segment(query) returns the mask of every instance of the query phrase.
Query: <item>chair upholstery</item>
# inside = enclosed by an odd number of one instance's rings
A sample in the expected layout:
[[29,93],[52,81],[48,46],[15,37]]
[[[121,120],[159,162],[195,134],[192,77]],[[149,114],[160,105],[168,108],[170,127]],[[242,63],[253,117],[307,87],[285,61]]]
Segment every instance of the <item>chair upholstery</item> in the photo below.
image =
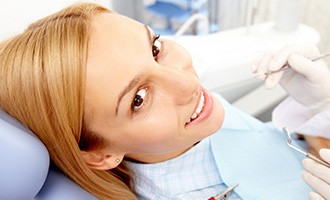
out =
[[51,168],[50,167],[50,158],[47,149],[39,139],[30,131],[21,124],[0,109],[0,199],[9,200],[27,200],[31,199],[42,200],[56,200],[54,199],[69,200],[94,200],[96,198],[59,172]]
[[48,152],[44,145],[40,141],[18,122],[1,111],[0,114],[0,177],[0,199],[12,200],[21,199],[32,199],[39,191],[43,185],[47,176],[49,165],[49,157]]
[[96,200],[97,198],[92,195],[85,190],[80,187],[61,173],[52,168],[50,168],[47,179],[43,187],[36,197],[35,196],[35,200]]

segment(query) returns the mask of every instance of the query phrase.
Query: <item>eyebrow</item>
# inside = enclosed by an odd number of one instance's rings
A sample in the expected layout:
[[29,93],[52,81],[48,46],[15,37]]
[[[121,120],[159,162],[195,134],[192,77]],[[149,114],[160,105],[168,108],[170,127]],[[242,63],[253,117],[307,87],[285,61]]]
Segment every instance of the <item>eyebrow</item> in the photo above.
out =
[[119,106],[123,97],[128,93],[138,84],[140,80],[139,75],[137,77],[133,78],[120,94],[119,97],[117,101],[116,112],[116,116],[118,113]]
[[148,40],[151,47],[153,43],[152,39],[152,35],[147,25],[145,24],[144,26],[146,30],[148,38]]
[[[139,74],[133,78],[129,83],[122,91],[119,95],[117,102],[117,105],[115,111],[116,117],[118,113],[119,106],[123,97],[127,94],[140,82],[141,78],[141,74]],[[144,25],[148,37],[147,37],[150,44],[152,46],[151,33],[147,25]]]

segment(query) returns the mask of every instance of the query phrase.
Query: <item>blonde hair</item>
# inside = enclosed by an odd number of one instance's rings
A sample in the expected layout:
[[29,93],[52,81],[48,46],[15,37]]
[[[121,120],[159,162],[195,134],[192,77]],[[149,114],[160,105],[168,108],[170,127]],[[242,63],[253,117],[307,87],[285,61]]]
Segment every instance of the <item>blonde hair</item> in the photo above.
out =
[[100,199],[136,199],[130,187],[130,178],[128,170],[122,165],[113,170],[105,171],[90,170],[82,157],[79,147],[80,136],[90,137],[81,131],[86,128],[83,122],[84,110],[85,77],[92,16],[97,14],[110,11],[100,6],[87,3],[73,5],[56,13],[31,24],[24,32],[0,44],[0,106],[9,114],[21,122],[36,134],[46,146],[53,161],[59,169],[82,187]]

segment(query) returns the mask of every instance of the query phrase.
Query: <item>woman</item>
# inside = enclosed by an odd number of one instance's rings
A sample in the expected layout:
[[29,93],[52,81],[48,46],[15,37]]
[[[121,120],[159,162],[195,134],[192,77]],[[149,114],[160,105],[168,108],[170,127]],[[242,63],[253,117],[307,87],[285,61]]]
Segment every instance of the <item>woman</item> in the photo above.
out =
[[100,199],[118,199],[153,198],[168,199],[207,198],[215,195],[228,186],[238,182],[239,186],[235,190],[234,197],[246,199],[264,198],[271,199],[299,197],[306,197],[309,189],[301,180],[300,175],[301,165],[299,159],[287,148],[278,131],[248,116],[233,108],[221,97],[212,95],[200,85],[198,78],[192,66],[191,59],[185,50],[173,42],[161,39],[148,27],[93,4],[81,4],[72,6],[32,24],[26,31],[0,44],[0,64],[1,68],[0,87],[0,105],[6,112],[20,121],[32,130],[46,145],[53,161],[61,170],[77,183]]

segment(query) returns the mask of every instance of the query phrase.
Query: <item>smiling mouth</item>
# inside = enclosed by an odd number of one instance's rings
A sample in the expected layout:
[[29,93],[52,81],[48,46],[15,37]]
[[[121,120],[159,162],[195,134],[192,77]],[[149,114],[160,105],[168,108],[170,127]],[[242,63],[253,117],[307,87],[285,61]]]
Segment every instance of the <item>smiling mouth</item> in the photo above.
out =
[[205,104],[203,103],[205,103],[205,99],[204,94],[205,93],[201,92],[201,95],[199,103],[195,111],[191,116],[188,122],[185,123],[187,124],[191,122],[197,118],[203,109]]

